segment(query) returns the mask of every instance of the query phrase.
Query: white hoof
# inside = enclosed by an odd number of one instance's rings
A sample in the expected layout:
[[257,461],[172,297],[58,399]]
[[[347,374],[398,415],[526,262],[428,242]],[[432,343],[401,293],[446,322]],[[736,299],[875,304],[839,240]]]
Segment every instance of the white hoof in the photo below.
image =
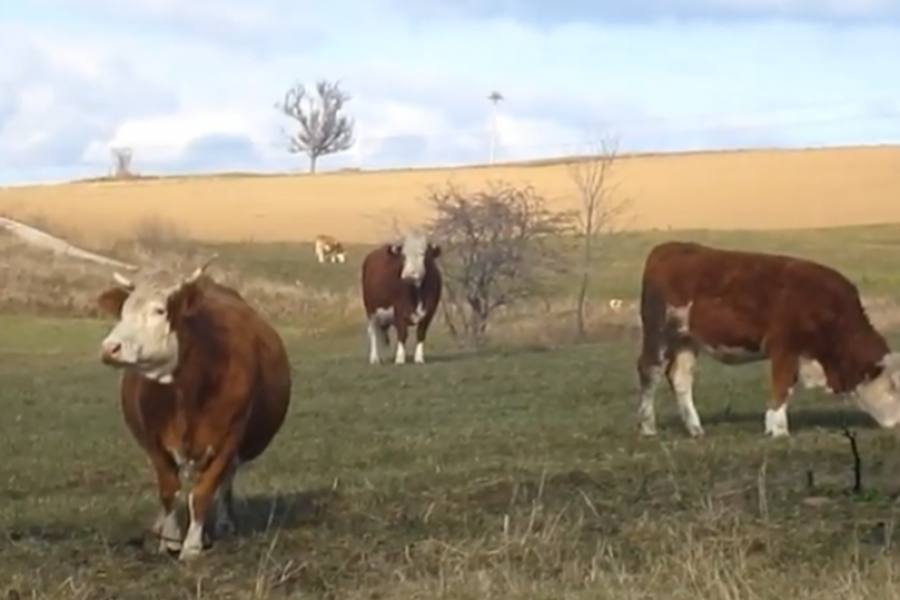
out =
[[769,436],[776,438],[789,437],[789,431],[787,417],[786,405],[782,405],[779,409],[767,409],[765,417],[765,433]]
[[203,551],[202,545],[198,546],[190,545],[192,546],[184,545],[181,550],[178,557],[179,561],[191,561],[197,558],[199,558]]
[[657,435],[657,429],[655,424],[649,423],[642,423],[640,426],[640,432],[642,436],[649,437],[653,437]]
[[159,539],[158,552],[165,554],[179,552],[182,548],[182,532],[177,520],[175,511],[167,515],[163,513],[158,517],[152,529],[153,534]]

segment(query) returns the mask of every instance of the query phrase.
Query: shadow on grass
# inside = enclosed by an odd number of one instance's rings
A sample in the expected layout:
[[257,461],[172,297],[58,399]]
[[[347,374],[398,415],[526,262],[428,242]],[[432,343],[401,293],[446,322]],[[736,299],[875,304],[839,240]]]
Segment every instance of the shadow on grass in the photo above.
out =
[[235,507],[239,536],[251,536],[282,529],[287,530],[317,524],[323,521],[339,497],[339,493],[331,488],[319,488],[319,489],[280,493],[272,495],[268,494],[246,496],[236,498]]
[[[849,409],[839,409],[797,408],[789,411],[789,427],[792,432],[807,429],[822,428],[836,430],[847,428],[878,429],[877,423],[867,414],[859,410]],[[764,421],[764,407],[759,411],[744,411],[724,410],[713,414],[701,415],[701,419],[705,426],[729,425],[743,425],[757,427],[762,433]],[[676,416],[669,419],[666,425],[676,427],[681,425],[681,421]]]
[[[338,494],[330,488],[312,490],[247,496],[235,496],[235,519],[237,527],[237,534],[220,539],[212,537],[212,522],[211,515],[206,524],[206,547],[217,546],[231,547],[237,540],[266,535],[270,532],[281,530],[291,530],[306,526],[312,526],[323,522],[331,506],[338,498]],[[112,549],[132,553],[136,552],[144,558],[160,554],[156,551],[158,544],[156,534],[152,532],[147,521],[146,528],[139,532],[131,528],[131,535],[118,540],[110,540]],[[58,540],[63,533],[50,530],[39,532],[43,541],[54,541],[46,534],[51,533]],[[184,506],[179,506],[179,515],[184,531],[187,525]]]

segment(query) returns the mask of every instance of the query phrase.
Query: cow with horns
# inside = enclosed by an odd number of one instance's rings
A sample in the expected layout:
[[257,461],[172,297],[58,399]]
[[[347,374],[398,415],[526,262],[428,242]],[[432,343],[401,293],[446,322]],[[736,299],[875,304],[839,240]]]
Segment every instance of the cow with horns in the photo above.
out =
[[[121,370],[120,401],[125,423],[138,444],[148,456],[155,472],[162,511],[154,526],[161,551],[177,552],[183,561],[201,555],[205,540],[204,521],[212,516],[214,538],[234,531],[233,480],[240,466],[261,456],[283,424],[290,401],[291,371],[284,343],[274,328],[235,291],[204,275],[208,262],[185,277],[158,270],[136,276],[134,281],[115,273],[116,286],[104,291],[97,300],[101,311],[119,320],[100,344],[100,358],[105,365]],[[185,535],[176,517],[176,497],[184,481],[186,485],[189,524]]]

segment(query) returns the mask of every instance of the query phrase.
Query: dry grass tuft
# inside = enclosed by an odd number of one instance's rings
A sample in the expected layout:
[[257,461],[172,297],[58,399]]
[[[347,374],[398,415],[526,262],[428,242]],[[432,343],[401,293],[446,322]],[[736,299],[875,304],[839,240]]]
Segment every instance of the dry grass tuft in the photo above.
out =
[[[5,235],[0,238],[0,249],[5,259],[0,267],[0,310],[7,312],[82,317],[99,315],[95,303],[97,295],[112,284],[112,269],[29,246],[23,241]],[[209,271],[213,277],[238,289],[268,317],[281,321],[288,321],[311,334],[322,333],[345,323],[352,304],[350,294],[317,289],[296,280],[279,279],[237,269],[227,264],[214,264]],[[135,265],[158,265],[187,273],[209,256],[209,251],[190,243],[179,228],[161,217],[140,222],[126,239],[114,242],[106,249],[96,249],[101,253]],[[36,219],[31,222],[43,230],[68,239],[76,237],[45,220]]]

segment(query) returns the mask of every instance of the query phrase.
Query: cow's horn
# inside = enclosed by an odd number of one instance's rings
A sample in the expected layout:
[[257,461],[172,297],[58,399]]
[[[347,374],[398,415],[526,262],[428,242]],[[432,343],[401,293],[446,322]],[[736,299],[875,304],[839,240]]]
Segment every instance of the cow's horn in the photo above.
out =
[[215,261],[218,256],[218,253],[213,253],[206,261],[199,266],[185,279],[184,284],[191,284],[197,281],[204,273],[211,263]]
[[134,289],[135,286],[132,280],[131,280],[118,272],[113,272],[113,278],[116,283],[122,287],[129,289]]

